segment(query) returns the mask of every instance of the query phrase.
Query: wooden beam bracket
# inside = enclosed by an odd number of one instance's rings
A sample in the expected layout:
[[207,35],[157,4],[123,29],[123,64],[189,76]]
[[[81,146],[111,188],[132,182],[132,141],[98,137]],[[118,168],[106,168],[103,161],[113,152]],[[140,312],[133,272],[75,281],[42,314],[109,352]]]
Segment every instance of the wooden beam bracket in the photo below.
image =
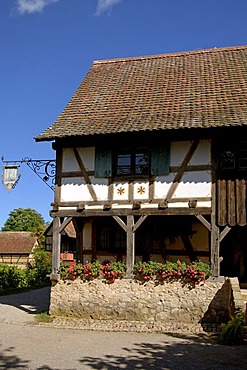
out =
[[196,208],[197,206],[197,200],[189,200],[188,204],[189,208]]
[[58,229],[58,232],[61,233],[72,220],[72,217],[67,217],[69,218],[65,219]]
[[206,217],[204,217],[200,214],[195,214],[195,215],[200,222],[210,231],[212,230],[212,226],[211,225],[205,218]]
[[141,208],[141,202],[133,202],[132,207],[133,210],[140,210]]
[[103,210],[105,211],[107,211],[111,210],[112,206],[112,205],[109,201],[107,204],[106,202],[103,206]]
[[85,204],[83,203],[79,203],[77,206],[77,212],[81,212],[85,210]]
[[228,226],[226,226],[220,233],[219,237],[220,241],[220,243],[232,228]]
[[53,207],[53,211],[55,211],[59,209],[59,206],[57,202],[52,202],[51,205]]
[[159,203],[158,204],[158,208],[159,210],[163,210],[168,208],[168,201],[164,201]]

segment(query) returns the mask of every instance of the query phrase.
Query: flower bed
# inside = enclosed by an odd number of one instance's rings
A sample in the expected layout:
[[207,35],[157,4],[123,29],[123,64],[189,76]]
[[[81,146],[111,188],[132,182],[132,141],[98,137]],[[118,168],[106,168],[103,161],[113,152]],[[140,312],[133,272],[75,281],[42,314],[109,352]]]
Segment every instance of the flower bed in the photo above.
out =
[[[139,262],[134,265],[133,272],[133,279],[142,282],[153,280],[158,284],[167,281],[184,281],[194,284],[198,284],[205,281],[211,274],[210,267],[206,264],[202,262],[195,262],[187,265],[183,262],[178,261],[174,263],[161,263],[153,261],[147,262]],[[124,277],[126,273],[126,265],[121,262],[114,262],[102,264],[98,261],[84,264],[72,262],[68,264],[62,263],[59,272],[63,280],[74,280],[79,277],[83,281],[91,281],[97,278],[103,279],[109,283],[114,283],[116,279],[120,279]]]

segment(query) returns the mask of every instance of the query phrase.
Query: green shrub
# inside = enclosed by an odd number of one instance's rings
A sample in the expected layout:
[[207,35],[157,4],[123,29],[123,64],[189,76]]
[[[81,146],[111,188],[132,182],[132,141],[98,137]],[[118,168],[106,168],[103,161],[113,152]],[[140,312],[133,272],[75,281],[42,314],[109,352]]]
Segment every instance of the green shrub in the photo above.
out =
[[26,283],[25,274],[24,270],[22,270],[16,267],[16,266],[0,264],[0,289],[17,288],[21,287],[25,287]]
[[243,344],[247,334],[247,331],[244,322],[244,315],[242,314],[238,314],[227,323],[225,324],[221,324],[219,338],[221,343],[227,345],[236,345]]
[[45,285],[44,284],[44,280],[42,275],[40,278],[39,270],[36,268],[31,268],[33,269],[25,270],[26,279],[26,283],[27,287],[32,288],[34,288]]
[[42,267],[32,267],[29,269],[21,269],[14,265],[10,265],[0,264],[0,290],[6,292],[13,289],[34,288],[41,287],[50,284],[50,281],[46,274],[48,270]]
[[37,268],[39,276],[40,281],[42,281],[42,279],[46,280],[48,275],[51,273],[52,269],[52,258],[50,253],[46,251],[45,250],[43,246],[39,246],[35,248],[33,253],[34,263],[34,268]]

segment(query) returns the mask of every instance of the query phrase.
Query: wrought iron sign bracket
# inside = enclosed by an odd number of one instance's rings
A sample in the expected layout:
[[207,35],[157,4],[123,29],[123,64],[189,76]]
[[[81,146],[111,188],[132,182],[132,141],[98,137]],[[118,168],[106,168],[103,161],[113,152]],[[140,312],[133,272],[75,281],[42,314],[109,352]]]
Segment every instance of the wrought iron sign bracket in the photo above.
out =
[[12,160],[14,161],[5,160],[2,156],[3,167],[4,169],[3,182],[8,189],[7,184],[9,175],[5,176],[5,172],[8,170],[11,170],[13,174],[13,169],[16,169],[15,182],[11,177],[12,186],[11,184],[10,189],[15,187],[20,178],[21,174],[18,174],[18,169],[20,165],[24,163],[43,181],[50,189],[54,191],[55,183],[56,168],[56,164],[55,160],[34,160],[30,158],[26,157],[21,160]]

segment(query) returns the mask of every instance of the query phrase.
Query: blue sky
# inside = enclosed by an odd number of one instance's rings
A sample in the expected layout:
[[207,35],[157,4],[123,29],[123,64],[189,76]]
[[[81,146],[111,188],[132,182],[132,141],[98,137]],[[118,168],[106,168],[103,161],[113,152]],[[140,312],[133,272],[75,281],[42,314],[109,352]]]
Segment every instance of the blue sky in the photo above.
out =
[[[68,0],[0,0],[0,47],[1,51],[0,66],[0,120],[1,124],[0,143],[0,155],[6,160],[20,160],[26,157],[34,159],[54,159],[54,154],[50,143],[36,143],[33,138],[51,125],[66,105],[84,77],[94,60],[182,51],[247,44],[247,0],[241,0]],[[10,211],[16,208],[33,208],[42,214],[46,221],[50,220],[49,216],[50,204],[53,199],[53,192],[23,163],[20,168],[21,178],[15,189],[9,192],[0,183],[0,227],[4,224]]]

